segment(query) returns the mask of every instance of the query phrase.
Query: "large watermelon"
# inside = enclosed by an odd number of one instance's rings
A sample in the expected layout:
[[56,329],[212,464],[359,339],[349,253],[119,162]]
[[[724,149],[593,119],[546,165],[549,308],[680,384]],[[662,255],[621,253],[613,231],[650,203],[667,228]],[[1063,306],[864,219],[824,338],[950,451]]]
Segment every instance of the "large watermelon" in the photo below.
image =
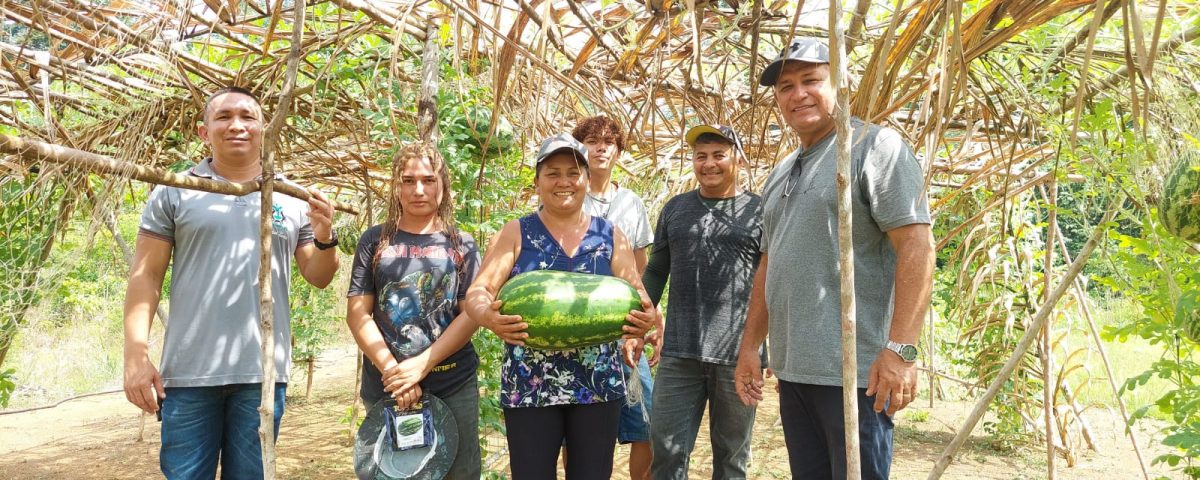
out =
[[626,316],[631,310],[641,310],[639,293],[628,283],[618,277],[547,270],[538,270],[520,274],[510,279],[501,289],[497,298],[503,302],[499,312],[508,315],[520,315],[528,325],[526,345],[534,348],[554,350],[570,349],[612,341],[621,337]]
[[1167,178],[1164,187],[1159,212],[1160,219],[1165,229],[1177,236],[1190,242],[1200,242],[1200,162],[1195,155],[1185,155]]
[[360,229],[355,223],[349,222],[343,222],[333,227],[334,232],[339,242],[338,246],[340,251],[344,254],[352,257],[356,252],[358,246],[360,235]]

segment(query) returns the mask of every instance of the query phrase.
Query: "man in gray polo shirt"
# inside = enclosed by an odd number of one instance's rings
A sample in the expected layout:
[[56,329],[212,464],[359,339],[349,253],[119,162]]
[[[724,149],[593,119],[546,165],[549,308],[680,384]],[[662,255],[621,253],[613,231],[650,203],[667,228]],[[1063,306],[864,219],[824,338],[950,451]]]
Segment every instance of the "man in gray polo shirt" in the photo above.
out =
[[[218,462],[225,478],[263,478],[258,432],[262,371],[258,289],[260,194],[256,192],[241,197],[161,186],[152,190],[142,217],[125,303],[124,389],[128,400],[150,414],[161,410],[162,425],[160,467],[167,478],[214,478]],[[338,265],[331,228],[332,204],[319,192],[312,189],[313,199],[307,202],[282,195],[272,197],[272,294],[274,301],[276,389],[275,394],[275,434],[282,416],[291,350],[288,295],[291,274],[290,261],[293,256],[304,279],[322,289],[331,281]],[[198,132],[213,154],[188,171],[189,175],[241,183],[261,177],[262,110],[253,93],[240,88],[225,88],[209,97]],[[149,360],[148,335],[168,265],[172,265],[170,306],[160,370]]]
[[[780,380],[780,410],[793,478],[844,478],[846,469],[841,391],[840,276],[838,261],[835,123],[831,115],[836,104],[826,45],[813,38],[795,39],[763,72],[759,84],[772,87],[782,118],[798,136],[802,147],[782,161],[767,178],[764,193],[762,255],[754,281],[734,382],[744,403],[755,404],[762,399],[762,378],[757,350],[769,332],[771,367]],[[888,478],[892,451],[892,415],[913,401],[916,390],[916,344],[929,303],[934,255],[923,171],[912,151],[896,131],[852,119],[850,188],[852,198],[857,334],[860,443],[862,478]]]

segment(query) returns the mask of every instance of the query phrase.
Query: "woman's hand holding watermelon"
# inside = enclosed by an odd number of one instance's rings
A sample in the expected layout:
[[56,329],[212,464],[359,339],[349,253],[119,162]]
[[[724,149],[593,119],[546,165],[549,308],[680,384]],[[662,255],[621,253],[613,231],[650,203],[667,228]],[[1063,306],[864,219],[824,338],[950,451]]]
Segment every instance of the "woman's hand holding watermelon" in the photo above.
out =
[[507,343],[522,346],[524,345],[524,340],[528,335],[525,331],[528,327],[520,315],[505,315],[500,313],[501,301],[495,300],[489,306],[487,310],[478,320],[481,325],[490,330]]
[[626,339],[635,338],[641,339],[645,337],[646,333],[658,324],[658,311],[643,293],[641,297],[642,310],[631,310],[626,317],[626,321],[630,324],[624,326],[623,329],[626,334],[621,337]]

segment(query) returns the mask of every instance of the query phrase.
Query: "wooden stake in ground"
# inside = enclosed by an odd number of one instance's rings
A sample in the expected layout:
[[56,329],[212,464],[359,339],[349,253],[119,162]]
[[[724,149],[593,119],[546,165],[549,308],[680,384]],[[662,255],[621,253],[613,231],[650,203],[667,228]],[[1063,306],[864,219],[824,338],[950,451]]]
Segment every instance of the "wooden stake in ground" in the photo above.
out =
[[843,32],[840,25],[841,9],[840,2],[830,2],[829,15],[829,30],[830,80],[836,91],[836,106],[833,112],[836,126],[838,213],[838,231],[841,313],[842,365],[843,406],[845,433],[846,479],[857,480],[861,477],[861,466],[859,448],[857,354],[855,282],[851,193],[851,131],[849,117],[849,96],[847,87]]
[[1057,285],[1038,310],[1009,359],[1003,366],[989,385],[988,389],[978,401],[954,437],[937,460],[927,479],[932,480],[939,479],[949,465],[954,455],[961,447],[992,401],[1026,354],[1034,340],[1040,335],[1041,327],[1053,311],[1056,303],[1072,284],[1101,238],[1108,230],[1107,224],[1114,218],[1120,204],[1124,200],[1123,196],[1109,206],[1103,218]]
[[[1056,480],[1055,456],[1056,418],[1054,404],[1057,387],[1054,372],[1052,332],[1053,316],[1049,316],[1041,330],[1041,347],[1040,351],[1043,377],[1043,409],[1045,429],[1047,480]],[[1049,294],[1053,279],[1053,271],[1054,235],[1057,229],[1056,209],[1057,195],[1057,187],[1056,176],[1049,179],[1048,214],[1048,224],[1046,230],[1045,252],[1043,274],[1043,305],[1049,302]],[[1070,448],[1064,441],[1064,448]]]
[[260,262],[258,279],[259,283],[262,347],[262,360],[263,376],[261,402],[259,407],[260,419],[259,434],[261,443],[264,480],[275,480],[274,419],[274,399],[276,374],[273,335],[274,331],[271,264],[272,226],[272,195],[274,187],[274,163],[279,134],[289,112],[301,52],[306,4],[304,0],[296,0],[294,4],[291,45],[283,86],[274,115],[265,132],[263,141],[260,234]]

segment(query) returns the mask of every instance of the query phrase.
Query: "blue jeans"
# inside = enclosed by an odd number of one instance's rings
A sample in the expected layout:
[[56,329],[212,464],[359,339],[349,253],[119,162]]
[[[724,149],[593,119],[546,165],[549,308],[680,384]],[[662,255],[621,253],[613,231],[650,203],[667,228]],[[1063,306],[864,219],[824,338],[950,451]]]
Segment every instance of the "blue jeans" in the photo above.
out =
[[629,382],[640,381],[642,389],[642,404],[630,405],[622,400],[618,432],[618,442],[624,444],[650,441],[650,423],[645,419],[650,416],[643,417],[643,412],[652,413],[652,400],[654,388],[650,369],[647,359],[647,355],[643,354],[638,364],[637,379],[634,379],[634,372],[629,366],[622,363],[622,367],[625,377]]
[[653,479],[688,479],[689,456],[694,447],[706,402],[709,410],[709,430],[712,447],[713,479],[744,479],[751,448],[751,437],[756,409],[744,405],[736,394],[734,383],[734,366],[723,365],[687,358],[663,357],[658,367],[654,397],[654,421],[651,425],[651,441],[653,456],[651,471]]
[[[799,479],[842,479],[846,477],[846,455],[842,397],[842,387],[803,384],[780,381],[780,412],[792,477]],[[883,480],[889,477],[893,446],[893,423],[886,413],[873,411],[874,396],[867,396],[861,387],[858,391],[858,408],[861,478],[865,480]]]
[[[215,477],[219,458],[223,479],[261,479],[263,475],[261,448],[258,432],[260,421],[258,409],[261,399],[261,383],[203,387],[185,387],[167,388],[162,407],[160,466],[167,479],[211,479]],[[276,383],[275,394],[274,434],[277,439],[280,422],[284,409],[285,383]]]

